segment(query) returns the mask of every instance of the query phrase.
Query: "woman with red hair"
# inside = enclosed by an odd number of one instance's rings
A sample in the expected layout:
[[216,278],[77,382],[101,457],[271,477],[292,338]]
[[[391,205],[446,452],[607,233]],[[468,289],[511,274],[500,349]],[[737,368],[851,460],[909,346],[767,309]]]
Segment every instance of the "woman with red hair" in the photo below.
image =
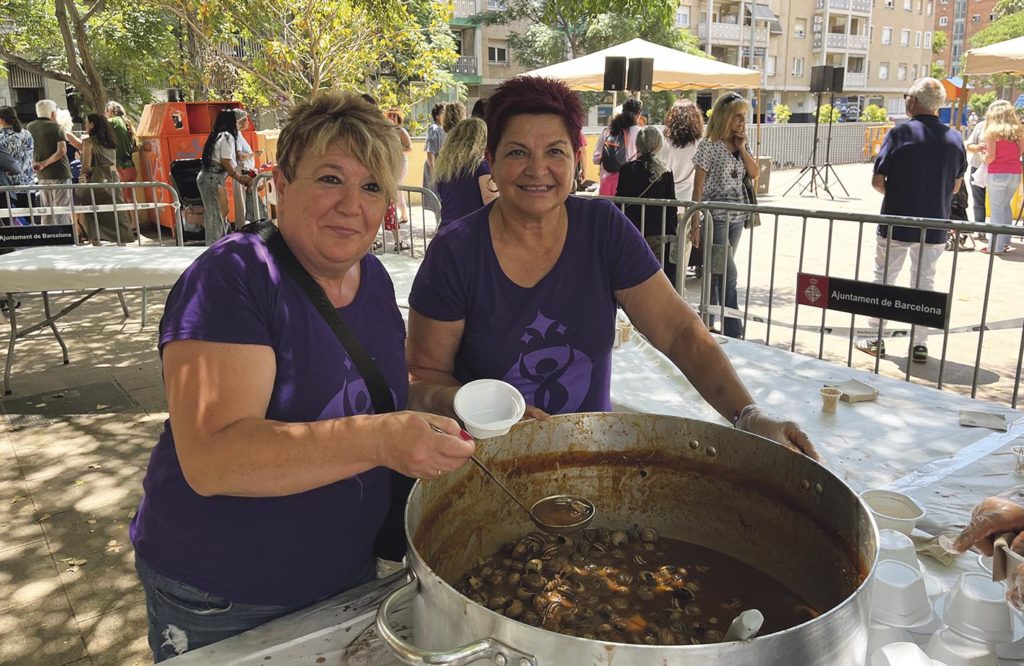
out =
[[675,363],[716,410],[741,427],[816,457],[813,446],[795,423],[771,418],[758,409],[728,360],[695,313],[675,291],[639,230],[608,200],[571,196],[576,165],[583,157],[580,136],[583,114],[579,98],[560,81],[538,77],[520,77],[505,81],[487,101],[487,157],[498,199],[442,228],[431,243],[411,289],[407,354],[410,372],[436,413],[454,414],[453,397],[460,384],[482,378],[501,379],[515,386],[525,396],[529,415],[542,418],[547,414],[610,410],[611,351],[619,306],[640,332]]

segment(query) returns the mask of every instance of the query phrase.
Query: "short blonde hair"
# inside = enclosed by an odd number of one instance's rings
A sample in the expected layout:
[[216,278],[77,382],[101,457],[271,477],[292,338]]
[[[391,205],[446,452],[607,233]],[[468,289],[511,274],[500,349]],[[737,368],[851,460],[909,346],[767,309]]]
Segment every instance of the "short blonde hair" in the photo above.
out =
[[483,160],[487,141],[487,128],[485,123],[477,118],[470,118],[460,122],[448,133],[437,157],[433,173],[436,182],[451,182],[463,177],[471,176]]
[[734,115],[742,110],[744,114],[749,107],[747,100],[738,93],[728,92],[719,97],[714,104],[710,118],[705,129],[705,138],[716,141],[723,141],[729,138],[729,124]]
[[385,119],[377,107],[368,103],[357,94],[349,92],[322,91],[316,94],[312,98],[293,107],[279,137],[277,151],[278,165],[286,180],[293,181],[300,160],[311,155],[318,156],[325,154],[333,145],[339,143],[369,171],[390,199],[397,197],[403,154],[401,143],[393,125]]
[[990,105],[985,115],[985,122],[984,139],[1018,141],[1022,133],[1022,126],[1015,109],[1011,103],[1005,100],[997,100]]

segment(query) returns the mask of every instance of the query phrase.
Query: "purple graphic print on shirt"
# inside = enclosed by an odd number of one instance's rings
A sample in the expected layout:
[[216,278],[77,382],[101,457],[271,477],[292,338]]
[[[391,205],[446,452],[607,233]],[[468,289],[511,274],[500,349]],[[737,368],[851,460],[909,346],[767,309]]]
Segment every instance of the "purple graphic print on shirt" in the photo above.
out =
[[573,348],[566,337],[567,329],[565,325],[538,312],[537,316],[520,338],[522,345],[516,364],[504,375],[503,380],[519,388],[529,403],[549,413],[576,412],[586,395],[581,391],[570,393],[571,386],[589,386],[593,367],[591,359],[583,352]]

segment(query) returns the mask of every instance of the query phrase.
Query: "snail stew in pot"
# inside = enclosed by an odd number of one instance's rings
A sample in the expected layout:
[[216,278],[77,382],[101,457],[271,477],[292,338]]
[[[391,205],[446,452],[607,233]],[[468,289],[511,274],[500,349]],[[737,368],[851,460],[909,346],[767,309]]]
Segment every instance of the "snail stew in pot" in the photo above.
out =
[[662,645],[684,645],[720,642],[733,619],[744,610],[759,609],[765,617],[761,635],[783,630],[817,617],[818,612],[777,581],[758,569],[713,550],[659,535],[653,528],[634,526],[628,530],[590,529],[570,535],[553,535],[533,532],[516,541],[504,543],[497,553],[473,566],[454,586],[469,599],[517,621],[568,635],[611,642]]

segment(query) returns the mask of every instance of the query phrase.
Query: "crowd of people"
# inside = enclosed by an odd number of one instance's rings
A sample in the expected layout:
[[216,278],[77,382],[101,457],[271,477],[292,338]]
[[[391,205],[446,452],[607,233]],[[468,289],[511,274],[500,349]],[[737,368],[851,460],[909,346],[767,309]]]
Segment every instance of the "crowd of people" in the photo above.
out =
[[[0,106],[0,185],[29,187],[39,185],[38,192],[28,189],[0,194],[0,209],[37,209],[36,220],[43,224],[77,224],[80,238],[96,244],[102,241],[127,243],[137,236],[137,228],[126,211],[100,210],[96,208],[132,200],[131,188],[98,187],[75,190],[74,185],[84,183],[105,185],[136,180],[133,154],[137,149],[133,126],[122,105],[113,101],[108,103],[103,113],[89,113],[84,120],[82,134],[74,133],[71,113],[46,98],[35,104],[36,119],[24,126],[11,106]],[[5,224],[29,224],[29,216],[8,214],[3,217]],[[82,209],[72,215],[73,203]]]

